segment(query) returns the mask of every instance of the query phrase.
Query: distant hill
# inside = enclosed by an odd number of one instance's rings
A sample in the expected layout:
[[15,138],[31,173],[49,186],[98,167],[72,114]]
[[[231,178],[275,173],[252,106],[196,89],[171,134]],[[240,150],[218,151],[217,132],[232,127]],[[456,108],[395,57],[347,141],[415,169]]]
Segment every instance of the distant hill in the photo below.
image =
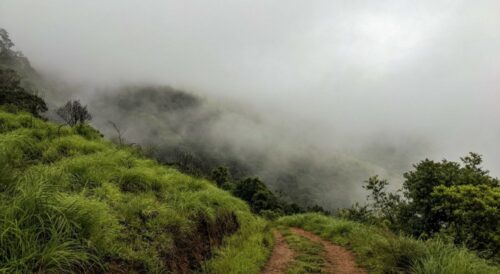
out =
[[209,177],[212,170],[220,166],[227,167],[236,181],[250,176],[258,176],[273,190],[280,193],[286,199],[306,207],[318,204],[330,210],[347,206],[360,198],[360,186],[362,181],[381,169],[373,165],[344,155],[328,155],[300,143],[290,140],[289,136],[280,136],[273,128],[257,115],[233,108],[233,106],[221,106],[207,99],[167,86],[128,86],[109,90],[98,90],[89,102],[90,111],[96,116],[92,123],[110,138],[116,138],[118,134],[109,121],[116,124],[122,132],[125,140],[130,143],[135,143],[151,148],[151,156],[162,162],[173,165],[185,172],[199,176]]

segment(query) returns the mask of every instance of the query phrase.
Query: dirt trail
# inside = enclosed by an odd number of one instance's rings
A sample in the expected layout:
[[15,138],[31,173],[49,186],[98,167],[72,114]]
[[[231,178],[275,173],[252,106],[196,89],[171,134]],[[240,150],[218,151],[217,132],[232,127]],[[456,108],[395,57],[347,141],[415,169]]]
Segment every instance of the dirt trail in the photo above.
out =
[[[342,247],[331,243],[314,234],[299,228],[290,228],[290,231],[295,234],[306,238],[314,242],[322,244],[325,250],[325,255],[324,257],[327,262],[324,271],[329,273],[342,274],[364,274],[368,273],[363,269],[356,266],[355,257],[350,251]],[[293,261],[296,255],[293,250],[290,249],[284,237],[277,230],[273,231],[276,243],[273,249],[272,254],[264,269],[261,273],[264,274],[284,274],[287,268]]]
[[261,273],[264,274],[282,274],[286,272],[287,267],[293,260],[295,256],[294,252],[290,249],[283,236],[277,231],[275,230],[273,231],[275,239],[275,245],[273,249],[272,254],[264,269]]
[[349,251],[343,247],[335,245],[328,241],[314,234],[298,228],[290,228],[290,231],[295,234],[305,237],[314,242],[319,243],[323,245],[326,252],[325,257],[327,264],[324,270],[329,273],[344,274],[366,274],[367,272],[361,268],[357,267],[355,260],[355,256]]

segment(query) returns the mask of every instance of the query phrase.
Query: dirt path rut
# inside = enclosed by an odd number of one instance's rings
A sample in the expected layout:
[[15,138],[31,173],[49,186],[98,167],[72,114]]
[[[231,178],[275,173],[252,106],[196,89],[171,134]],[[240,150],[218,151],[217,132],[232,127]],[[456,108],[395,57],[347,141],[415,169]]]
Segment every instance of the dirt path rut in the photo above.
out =
[[281,274],[285,273],[288,265],[292,262],[295,255],[293,251],[289,247],[284,237],[276,230],[273,231],[275,239],[275,245],[273,249],[272,254],[264,269],[261,273],[264,274]]
[[[290,228],[290,231],[295,234],[306,238],[311,241],[322,244],[325,251],[324,258],[327,262],[324,271],[328,273],[343,274],[364,274],[368,273],[364,269],[357,267],[355,260],[355,256],[348,250],[340,246],[331,243],[314,234],[299,228]],[[261,273],[264,274],[283,274],[286,272],[287,268],[294,260],[295,255],[294,251],[290,249],[284,237],[275,229],[274,234],[276,242],[271,256],[264,269]]]
[[367,272],[363,269],[359,268],[356,264],[355,257],[350,251],[343,247],[335,245],[328,241],[314,234],[298,228],[290,228],[290,231],[295,234],[305,237],[314,242],[322,244],[326,252],[325,257],[327,264],[324,270],[329,273],[342,274],[366,274]]

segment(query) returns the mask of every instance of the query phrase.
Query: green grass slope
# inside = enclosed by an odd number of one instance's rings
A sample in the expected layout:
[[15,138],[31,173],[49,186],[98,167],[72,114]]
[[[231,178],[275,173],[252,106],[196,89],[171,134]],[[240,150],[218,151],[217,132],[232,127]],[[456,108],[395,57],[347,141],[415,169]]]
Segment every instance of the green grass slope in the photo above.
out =
[[118,146],[101,138],[100,134],[87,125],[74,128],[62,127],[37,119],[26,113],[10,113],[0,109],[0,273],[28,273],[32,272],[53,273],[79,272],[138,273],[189,273],[195,270],[210,273],[258,273],[268,256],[272,241],[265,222],[252,214],[247,204],[205,180],[191,177],[144,157],[138,149]]
[[316,234],[332,242],[346,247],[353,251],[357,258],[358,265],[365,267],[370,273],[404,273],[439,274],[491,274],[500,273],[500,268],[481,258],[464,248],[459,248],[436,240],[422,241],[396,235],[383,229],[351,221],[310,213],[283,217],[277,221],[278,224],[295,227],[299,227]]

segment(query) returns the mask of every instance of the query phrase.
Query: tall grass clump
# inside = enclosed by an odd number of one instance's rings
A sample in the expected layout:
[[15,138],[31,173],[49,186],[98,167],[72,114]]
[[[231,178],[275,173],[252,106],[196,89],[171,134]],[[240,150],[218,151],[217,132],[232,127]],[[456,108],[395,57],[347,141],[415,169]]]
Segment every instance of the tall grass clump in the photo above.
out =
[[70,157],[78,155],[83,155],[95,153],[106,149],[106,145],[102,143],[98,142],[90,142],[78,135],[69,135],[71,136],[66,136],[49,141],[48,148],[44,151],[43,156],[43,161],[48,163],[52,163],[58,160],[62,159],[66,157]]
[[0,133],[5,133],[16,129],[23,128],[40,128],[45,127],[45,123],[41,120],[32,116],[31,114],[20,112],[22,113],[11,113],[2,111],[2,109],[0,106]]
[[65,212],[66,208],[60,203],[56,190],[43,178],[39,178],[33,174],[27,174],[2,193],[2,201],[0,205],[0,271],[8,273],[21,273],[44,272],[52,273],[63,272],[69,272],[88,267],[97,262],[96,258],[86,250],[79,240],[75,233],[79,229],[79,225],[71,220]]
[[411,272],[414,273],[439,274],[448,274],[446,273],[463,274],[500,273],[500,268],[492,266],[490,262],[478,257],[473,253],[464,247],[456,247],[438,240],[434,241],[427,241],[426,243],[427,251],[425,255],[417,258],[411,267]]
[[270,255],[270,252],[274,244],[274,240],[271,234],[270,228],[263,219],[245,214],[240,216],[241,228],[238,232],[224,240],[224,245],[216,249],[214,255],[214,259],[207,261],[203,267],[203,272],[213,274],[224,274],[228,273],[241,274],[257,274],[261,272],[261,269],[266,262]]
[[36,162],[36,161],[41,155],[40,150],[36,146],[36,141],[32,138],[26,134],[29,130],[19,129],[14,131],[3,134],[0,135],[0,152],[5,156],[7,161],[10,166],[15,167],[22,167]]

